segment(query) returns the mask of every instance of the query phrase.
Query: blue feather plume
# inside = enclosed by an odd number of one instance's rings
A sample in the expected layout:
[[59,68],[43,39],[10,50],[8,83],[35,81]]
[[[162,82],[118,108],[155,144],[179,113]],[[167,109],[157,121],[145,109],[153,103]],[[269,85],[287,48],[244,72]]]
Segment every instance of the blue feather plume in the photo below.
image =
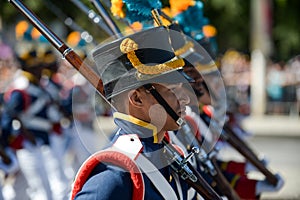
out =
[[143,22],[153,20],[151,12],[153,9],[161,9],[162,7],[162,5],[160,1],[158,0],[123,0],[124,5],[125,3],[126,9],[126,17],[130,23],[132,23],[136,21]]
[[202,39],[204,36],[202,30],[202,28],[203,26],[208,24],[209,22],[207,18],[203,16],[203,3],[197,0],[195,5],[190,7],[185,11],[181,13],[174,17],[183,28],[184,33],[198,40]]

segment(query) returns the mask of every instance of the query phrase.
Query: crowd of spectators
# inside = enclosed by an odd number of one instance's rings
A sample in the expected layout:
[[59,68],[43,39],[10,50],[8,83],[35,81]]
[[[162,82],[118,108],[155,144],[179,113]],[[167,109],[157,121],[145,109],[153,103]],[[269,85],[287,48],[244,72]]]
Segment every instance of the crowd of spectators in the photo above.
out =
[[[265,113],[269,115],[273,115],[277,114],[282,115],[299,115],[300,109],[300,55],[292,58],[287,62],[281,62],[267,61],[265,80],[266,108]],[[251,88],[250,86],[251,82],[251,65],[250,67],[251,60],[249,55],[233,50],[229,50],[224,54],[220,60],[220,67],[226,89],[228,108],[230,112],[237,112],[245,115],[250,114]]]

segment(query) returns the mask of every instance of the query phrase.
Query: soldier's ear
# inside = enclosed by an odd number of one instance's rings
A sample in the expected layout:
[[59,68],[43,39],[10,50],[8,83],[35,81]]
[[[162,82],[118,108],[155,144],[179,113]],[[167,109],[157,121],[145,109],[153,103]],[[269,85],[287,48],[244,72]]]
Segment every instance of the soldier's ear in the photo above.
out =
[[128,97],[130,104],[131,104],[137,107],[142,107],[144,102],[143,101],[142,94],[140,90],[133,90],[128,93]]

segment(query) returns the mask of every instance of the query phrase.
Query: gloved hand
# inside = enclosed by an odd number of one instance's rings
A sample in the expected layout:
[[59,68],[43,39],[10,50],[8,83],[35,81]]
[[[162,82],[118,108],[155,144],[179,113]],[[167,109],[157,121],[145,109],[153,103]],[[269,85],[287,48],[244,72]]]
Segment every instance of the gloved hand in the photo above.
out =
[[268,180],[258,181],[256,184],[256,195],[259,195],[264,192],[274,192],[278,191],[282,188],[284,184],[284,179],[279,175],[281,174],[276,174],[275,176],[277,177],[278,181],[276,186],[274,186],[267,181]]

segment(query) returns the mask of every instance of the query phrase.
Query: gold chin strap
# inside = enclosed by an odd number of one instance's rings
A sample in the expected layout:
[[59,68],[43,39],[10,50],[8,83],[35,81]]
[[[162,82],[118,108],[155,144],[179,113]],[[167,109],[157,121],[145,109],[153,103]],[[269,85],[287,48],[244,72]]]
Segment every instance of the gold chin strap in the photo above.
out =
[[138,50],[138,44],[130,38],[125,38],[120,45],[120,49],[122,53],[127,54],[127,57],[133,66],[133,67],[137,69],[137,71],[143,74],[151,75],[155,75],[172,70],[183,67],[185,63],[183,59],[175,57],[169,61],[166,62],[161,64],[153,65],[146,65],[140,62],[139,58],[135,55],[135,50]]

